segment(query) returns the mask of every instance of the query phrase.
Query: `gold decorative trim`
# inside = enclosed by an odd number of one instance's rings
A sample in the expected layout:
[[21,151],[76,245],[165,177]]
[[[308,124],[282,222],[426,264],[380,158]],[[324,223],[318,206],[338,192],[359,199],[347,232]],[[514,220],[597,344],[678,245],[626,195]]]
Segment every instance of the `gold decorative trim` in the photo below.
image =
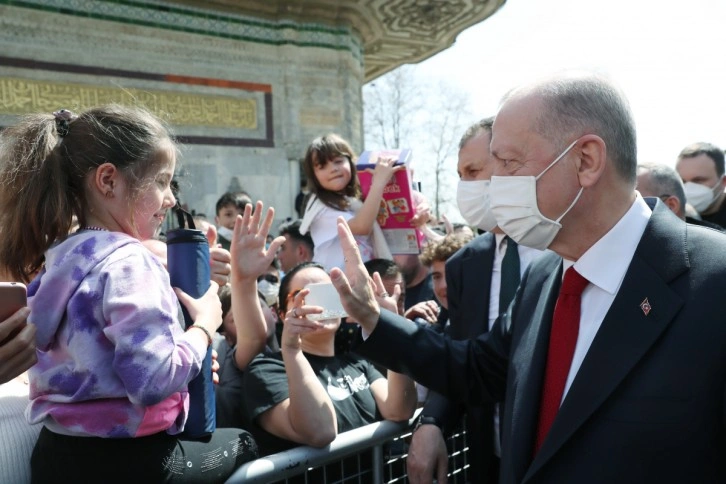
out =
[[328,25],[335,28],[351,27],[363,46],[365,75],[363,81],[368,82],[403,64],[420,62],[451,46],[462,31],[486,19],[503,6],[506,0],[288,0],[165,0],[173,4],[191,5],[195,7],[280,22],[291,21],[302,24],[313,22],[317,25]]
[[111,103],[140,105],[175,125],[221,127],[256,130],[258,126],[257,119],[257,100],[253,98],[243,98],[213,95],[203,95],[172,91],[153,90],[128,88],[110,88],[83,84],[54,82],[15,78],[0,78],[0,110],[3,114],[20,115],[39,112],[51,112],[64,108],[80,111],[91,107]]

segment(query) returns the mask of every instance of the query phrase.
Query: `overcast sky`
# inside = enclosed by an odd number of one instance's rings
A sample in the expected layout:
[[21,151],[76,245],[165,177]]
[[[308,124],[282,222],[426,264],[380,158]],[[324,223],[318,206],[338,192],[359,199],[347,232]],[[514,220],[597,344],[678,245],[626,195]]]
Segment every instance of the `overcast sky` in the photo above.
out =
[[688,143],[705,140],[726,149],[726,0],[657,1],[653,0],[508,0],[506,4],[490,18],[460,34],[453,47],[419,64],[417,70],[434,78],[446,78],[470,94],[473,112],[479,117],[495,114],[500,97],[510,88],[529,79],[566,69],[589,69],[608,75],[621,87],[629,98],[637,125],[639,161],[674,165],[677,154]]

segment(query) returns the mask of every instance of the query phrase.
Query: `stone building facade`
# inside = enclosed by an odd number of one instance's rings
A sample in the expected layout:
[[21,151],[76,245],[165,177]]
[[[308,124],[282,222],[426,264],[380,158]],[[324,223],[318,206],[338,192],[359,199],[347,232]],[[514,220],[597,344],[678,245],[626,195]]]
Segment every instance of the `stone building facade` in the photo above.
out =
[[[300,161],[310,139],[334,131],[350,141],[355,150],[362,151],[362,84],[405,62],[420,60],[450,45],[459,31],[491,14],[504,0],[439,2],[428,0],[424,3],[446,7],[450,10],[433,12],[421,8],[421,2],[410,0],[291,1],[263,0],[235,1],[99,0],[0,0],[0,126],[6,126],[28,112],[51,112],[61,108],[77,110],[108,102],[141,104],[166,119],[183,144],[179,177],[183,201],[195,210],[213,217],[216,198],[229,189],[242,189],[278,209],[278,220],[291,215],[300,180]],[[387,21],[404,15],[395,28]]]

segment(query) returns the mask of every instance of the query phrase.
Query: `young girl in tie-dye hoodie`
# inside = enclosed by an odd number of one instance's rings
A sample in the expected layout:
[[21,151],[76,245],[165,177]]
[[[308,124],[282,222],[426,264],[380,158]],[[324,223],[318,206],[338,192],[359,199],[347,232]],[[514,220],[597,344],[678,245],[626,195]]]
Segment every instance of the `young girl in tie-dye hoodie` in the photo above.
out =
[[[86,111],[77,117],[65,109],[50,115],[34,115],[2,133],[0,148],[0,262],[19,280],[28,281],[37,273],[28,288],[30,321],[37,326],[38,363],[30,370],[30,403],[27,413],[30,422],[44,424],[31,461],[34,482],[47,482],[62,479],[69,482],[104,481],[224,481],[239,464],[256,456],[256,447],[248,433],[238,429],[221,429],[204,442],[180,439],[188,413],[187,383],[199,373],[212,334],[222,322],[216,283],[200,300],[176,293],[196,323],[185,332],[180,324],[178,302],[164,267],[140,242],[154,236],[175,200],[170,187],[175,168],[176,147],[164,125],[152,115],[140,109],[109,106]],[[80,228],[72,233],[74,216]]]

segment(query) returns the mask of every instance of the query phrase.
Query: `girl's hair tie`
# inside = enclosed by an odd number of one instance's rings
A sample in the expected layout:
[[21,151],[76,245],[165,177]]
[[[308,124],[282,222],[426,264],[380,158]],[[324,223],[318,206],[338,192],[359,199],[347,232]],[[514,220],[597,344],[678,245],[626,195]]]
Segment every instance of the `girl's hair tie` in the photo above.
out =
[[61,138],[66,136],[69,131],[69,124],[79,117],[67,109],[60,109],[59,111],[53,112],[54,118],[55,118],[56,130],[58,134]]

